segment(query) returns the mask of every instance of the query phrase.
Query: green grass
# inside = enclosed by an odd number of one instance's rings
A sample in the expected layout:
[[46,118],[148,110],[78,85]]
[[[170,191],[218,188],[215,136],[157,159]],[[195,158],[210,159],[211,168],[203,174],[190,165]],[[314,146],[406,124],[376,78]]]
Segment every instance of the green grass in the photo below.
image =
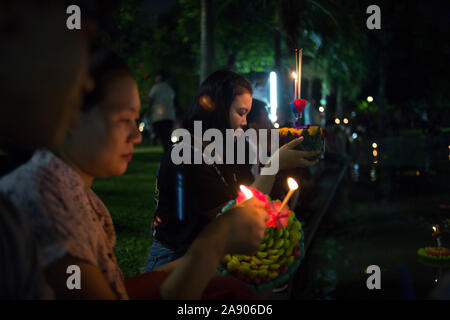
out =
[[147,257],[148,251],[152,242],[152,236],[150,232],[151,221],[153,216],[154,206],[154,191],[156,176],[156,171],[163,153],[161,147],[137,147],[127,171],[123,176],[104,179],[95,179],[93,189],[106,205],[110,212],[113,220],[117,238],[115,253],[119,265],[125,277],[133,276],[141,273]]

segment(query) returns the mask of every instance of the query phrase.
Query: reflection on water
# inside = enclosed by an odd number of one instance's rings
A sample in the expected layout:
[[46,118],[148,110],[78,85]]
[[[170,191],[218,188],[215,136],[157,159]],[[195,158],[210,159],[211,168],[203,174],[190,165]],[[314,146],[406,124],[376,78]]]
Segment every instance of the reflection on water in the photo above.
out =
[[357,182],[359,179],[359,165],[358,163],[354,163],[351,168],[351,173],[350,171],[352,181],[353,181]]
[[377,179],[376,165],[374,163],[371,167],[370,174],[370,180],[371,182],[375,182]]
[[[355,158],[348,171],[349,177],[341,183],[330,207],[307,253],[309,274],[304,288],[296,293],[295,298],[303,299],[420,299],[446,296],[450,298],[450,261],[447,265],[435,264],[431,261],[420,259],[416,253],[419,248],[427,246],[436,246],[436,239],[431,237],[430,226],[448,219],[447,211],[443,211],[448,202],[450,172],[447,160],[448,142],[439,148],[425,150],[424,146],[417,146],[416,139],[412,138],[400,146],[397,140],[390,144],[383,141],[383,158],[379,151],[375,158],[370,144]],[[364,271],[368,265],[379,265],[382,273],[382,290],[367,290],[366,285],[367,275]],[[447,248],[450,243],[450,235],[442,240]],[[433,292],[441,287],[438,295],[433,295]],[[424,151],[431,153],[427,156],[423,155]]]

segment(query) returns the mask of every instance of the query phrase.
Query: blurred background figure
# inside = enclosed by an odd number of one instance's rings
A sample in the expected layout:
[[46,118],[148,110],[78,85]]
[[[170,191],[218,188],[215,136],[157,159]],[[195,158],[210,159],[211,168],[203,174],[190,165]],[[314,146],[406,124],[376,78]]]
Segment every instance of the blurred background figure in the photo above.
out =
[[[92,85],[89,80],[87,64],[88,46],[84,32],[72,32],[65,28],[66,18],[66,6],[64,1],[44,1],[37,3],[32,1],[21,0],[17,1],[1,1],[0,6],[0,36],[2,40],[2,48],[0,52],[0,177],[27,161],[34,151],[39,148],[51,148],[60,144],[69,128],[77,121],[83,91],[88,90]],[[20,211],[16,210],[6,195],[0,195],[0,299],[45,299],[53,296],[45,282],[40,266],[40,256],[36,246],[35,236]],[[48,233],[48,238],[54,237]]]
[[165,70],[159,70],[155,76],[155,84],[151,89],[149,95],[149,117],[152,128],[157,138],[163,146],[165,152],[170,148],[171,142],[171,133],[176,117],[174,105],[175,92],[171,86],[167,83],[168,75]]

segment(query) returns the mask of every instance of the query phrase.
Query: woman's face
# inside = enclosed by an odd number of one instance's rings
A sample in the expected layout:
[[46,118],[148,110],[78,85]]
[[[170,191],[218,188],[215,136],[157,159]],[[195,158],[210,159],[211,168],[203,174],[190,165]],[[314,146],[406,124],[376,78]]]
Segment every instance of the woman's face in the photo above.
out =
[[246,92],[236,96],[231,105],[229,112],[230,123],[231,129],[235,130],[241,128],[247,124],[246,116],[251,109],[252,103],[252,96],[248,91],[244,91]]
[[141,143],[142,137],[137,127],[136,122],[139,117],[140,107],[140,101],[136,83],[130,76],[111,80],[106,89],[106,95],[99,105],[86,112],[82,116],[78,125],[65,143],[65,151],[69,158],[77,168],[93,177],[105,177],[121,175],[125,172],[133,154],[134,145]]

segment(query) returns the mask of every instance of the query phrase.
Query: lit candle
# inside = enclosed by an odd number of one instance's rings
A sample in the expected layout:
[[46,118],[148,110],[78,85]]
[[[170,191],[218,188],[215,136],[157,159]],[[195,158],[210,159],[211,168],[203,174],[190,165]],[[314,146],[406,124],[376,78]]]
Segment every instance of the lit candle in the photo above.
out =
[[252,191],[245,186],[244,185],[240,185],[240,189],[242,193],[243,193],[246,198],[247,199],[243,201],[245,201],[252,198],[253,196],[253,195]]
[[297,76],[296,72],[292,72],[292,76],[294,79],[294,99],[297,99]]
[[298,185],[296,181],[292,178],[291,177],[287,179],[287,182],[290,190],[284,199],[279,209],[280,212],[285,205],[290,198],[293,195],[294,191],[298,189]]
[[298,52],[298,73],[297,71],[298,79],[298,99],[301,99],[301,74],[302,66],[301,68],[302,62],[302,50],[304,49],[300,49]]
[[432,235],[434,237],[436,237],[437,244],[440,249],[441,245],[440,234],[439,227],[436,223],[436,225],[432,227],[432,228],[434,232]]

